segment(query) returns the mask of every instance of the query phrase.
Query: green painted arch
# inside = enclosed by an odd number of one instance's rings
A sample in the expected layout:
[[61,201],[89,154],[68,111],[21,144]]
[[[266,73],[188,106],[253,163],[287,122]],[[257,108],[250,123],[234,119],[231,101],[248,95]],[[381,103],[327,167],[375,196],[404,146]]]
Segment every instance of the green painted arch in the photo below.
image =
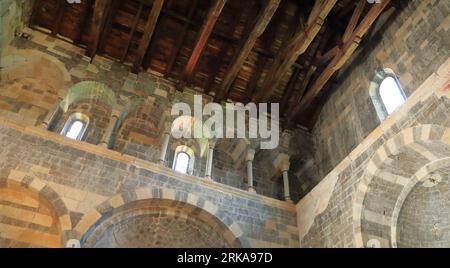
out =
[[84,81],[79,83],[78,83],[71,87],[67,95],[64,99],[61,104],[61,108],[66,112],[70,106],[70,105],[84,99],[96,99],[112,107],[117,104],[117,100],[115,94],[109,87],[102,83],[94,81]]

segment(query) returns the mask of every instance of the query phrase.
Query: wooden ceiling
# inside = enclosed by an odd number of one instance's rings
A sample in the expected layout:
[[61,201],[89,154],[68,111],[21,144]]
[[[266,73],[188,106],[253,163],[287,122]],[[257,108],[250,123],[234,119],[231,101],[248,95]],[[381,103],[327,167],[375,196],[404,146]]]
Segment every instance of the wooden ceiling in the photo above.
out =
[[335,75],[358,46],[366,32],[390,2],[385,0],[380,4],[369,4],[367,0],[178,0],[81,0],[81,4],[69,4],[67,0],[36,0],[31,21],[32,25],[48,29],[52,35],[70,40],[76,45],[86,48],[86,54],[92,58],[96,55],[102,55],[133,66],[134,72],[151,69],[176,82],[180,91],[190,85],[202,93],[214,95],[216,101],[232,100],[236,102],[278,102],[286,126],[290,127],[297,123],[306,127],[311,127]]

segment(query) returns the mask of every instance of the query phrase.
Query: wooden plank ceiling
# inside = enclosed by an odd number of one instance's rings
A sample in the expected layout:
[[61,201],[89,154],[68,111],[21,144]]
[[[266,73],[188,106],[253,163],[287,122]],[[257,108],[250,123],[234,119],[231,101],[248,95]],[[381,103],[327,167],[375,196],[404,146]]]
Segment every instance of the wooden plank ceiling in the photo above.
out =
[[326,95],[332,90],[333,80],[337,72],[356,49],[367,31],[389,4],[390,0],[383,0],[381,4],[370,4],[365,0],[183,0],[81,0],[81,4],[70,4],[65,0],[36,0],[31,22],[33,27],[47,29],[52,35],[69,40],[76,45],[86,48],[86,54],[93,59],[97,55],[105,56],[132,66],[134,72],[152,70],[177,83],[177,89],[182,90],[187,86],[193,87],[200,92],[214,96],[216,101],[232,100],[236,102],[279,102],[285,126],[292,127],[296,123],[308,128],[312,126]]

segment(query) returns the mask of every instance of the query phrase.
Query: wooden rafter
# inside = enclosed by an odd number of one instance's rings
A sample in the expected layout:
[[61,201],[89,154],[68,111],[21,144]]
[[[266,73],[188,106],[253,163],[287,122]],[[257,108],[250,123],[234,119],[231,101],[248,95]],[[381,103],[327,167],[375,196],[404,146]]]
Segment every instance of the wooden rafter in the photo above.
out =
[[305,52],[320,30],[323,24],[325,19],[338,0],[318,0],[315,5],[309,17],[307,25],[305,30],[297,32],[294,36],[279,53],[271,67],[261,89],[254,96],[253,101],[258,103],[263,102],[267,102],[279,84],[283,76],[292,66],[300,55]]
[[164,0],[154,0],[144,31],[144,34],[140,42],[138,47],[136,59],[134,63],[132,71],[135,73],[138,73],[140,69],[144,59],[146,53],[151,41],[161,10],[164,4]]
[[305,75],[305,76],[302,81],[300,87],[294,96],[292,96],[293,100],[293,101],[289,106],[287,110],[286,115],[290,115],[295,108],[297,103],[302,99],[306,91],[308,84],[310,83],[313,76],[317,69],[316,65],[311,65]]
[[139,4],[139,6],[136,15],[132,24],[132,25],[131,29],[127,38],[126,45],[124,49],[123,53],[121,57],[121,62],[125,62],[124,61],[128,53],[131,43],[132,40],[138,24],[144,7],[144,5],[141,1]]
[[196,44],[194,48],[186,66],[182,74],[181,79],[178,85],[178,89],[182,89],[188,84],[191,79],[194,72],[198,64],[200,58],[206,46],[210,36],[221,13],[227,1],[228,0],[215,0],[210,9],[206,17],[206,19],[199,33]]
[[58,1],[57,17],[53,24],[51,31],[52,36],[53,35],[57,35],[59,31],[61,23],[62,20],[64,15],[67,4],[68,4],[67,1]]
[[221,101],[228,92],[239,71],[242,67],[245,61],[249,55],[257,40],[261,35],[264,31],[271,20],[277,9],[281,0],[269,0],[266,4],[263,9],[260,13],[253,28],[247,35],[243,40],[245,40],[238,49],[239,53],[235,55],[227,71],[224,79],[220,86],[216,90],[216,101]]
[[[184,23],[179,35],[178,35],[176,40],[175,43],[175,47],[173,51],[168,62],[168,66],[165,73],[165,77],[168,78],[171,73],[173,69],[174,65],[182,47],[187,34],[189,29],[190,24],[188,23]],[[198,0],[194,0],[188,13],[187,20],[191,21],[195,13],[198,4]]]
[[[370,9],[368,13],[351,34],[347,42],[345,42],[340,50],[329,64],[316,80],[300,103],[295,108],[290,115],[290,119],[295,118],[299,113],[304,111],[309,106],[332,76],[344,65],[359,45],[361,39],[373,23],[378,17],[387,5],[389,4],[390,0],[383,0],[382,3],[374,4]],[[352,28],[356,27],[351,22],[348,27]],[[358,12],[358,6],[355,10],[354,15]],[[363,2],[366,0],[359,0]]]
[[287,86],[284,94],[280,103],[280,114],[283,115],[286,111],[288,107],[289,99],[291,98],[294,91],[297,83],[300,78],[301,70],[300,68],[294,68],[294,71],[293,71]]
[[87,28],[88,24],[88,19],[92,14],[93,12],[90,7],[92,6],[92,1],[94,0],[87,0],[85,4],[85,14],[82,18],[80,25],[79,31],[74,41],[75,44],[78,45],[81,43],[83,35],[84,29]]
[[111,6],[112,0],[97,0],[95,1],[91,35],[91,41],[89,45],[87,50],[87,54],[92,60],[97,52],[101,36],[101,33],[106,21],[107,16],[109,12]]
[[[231,43],[227,42],[223,42],[219,53],[212,62],[210,69],[211,71],[208,77],[204,91],[205,94],[209,94],[212,89],[211,87],[214,83],[216,77],[219,73],[222,65],[227,54],[230,49],[234,49],[234,53],[238,52],[236,48]],[[245,9],[241,7],[237,12],[236,16],[230,24],[227,35],[232,36],[238,26],[243,14]],[[248,1],[246,6],[249,7],[251,2],[252,1]]]
[[358,23],[366,5],[366,1],[362,0],[360,0],[357,5],[353,13],[349,23],[342,38],[342,42],[345,43],[348,41],[355,29],[358,24]]
[[115,0],[117,1],[112,1],[112,3],[110,6],[108,14],[100,37],[98,46],[97,50],[100,50],[100,51],[105,48],[107,42],[107,38],[111,31],[112,27],[112,23],[120,5],[120,1]]

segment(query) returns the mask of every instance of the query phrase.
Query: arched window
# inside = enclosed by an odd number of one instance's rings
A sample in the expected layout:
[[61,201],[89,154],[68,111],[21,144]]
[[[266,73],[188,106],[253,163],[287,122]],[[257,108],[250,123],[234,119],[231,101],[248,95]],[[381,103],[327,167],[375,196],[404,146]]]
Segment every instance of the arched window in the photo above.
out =
[[379,88],[379,92],[380,96],[388,115],[392,114],[395,110],[405,103],[406,98],[395,77],[387,76],[382,81]]
[[390,115],[401,106],[406,102],[406,96],[394,72],[390,69],[385,68],[377,71],[374,79],[370,84],[370,95],[380,121],[384,121],[384,119]]
[[77,140],[79,139],[84,128],[85,123],[79,120],[75,120],[77,121],[73,121],[68,130],[65,136],[71,139]]
[[188,173],[189,163],[190,158],[188,154],[184,152],[181,152],[177,154],[175,161],[175,171],[186,174]]
[[194,165],[195,159],[195,155],[193,150],[189,147],[184,145],[181,145],[176,148],[174,157],[173,162],[173,169],[177,172],[185,174],[193,174]]
[[80,113],[75,113],[70,116],[60,134],[70,139],[77,140],[82,140],[86,131],[87,127],[89,123],[89,118],[86,116]]

